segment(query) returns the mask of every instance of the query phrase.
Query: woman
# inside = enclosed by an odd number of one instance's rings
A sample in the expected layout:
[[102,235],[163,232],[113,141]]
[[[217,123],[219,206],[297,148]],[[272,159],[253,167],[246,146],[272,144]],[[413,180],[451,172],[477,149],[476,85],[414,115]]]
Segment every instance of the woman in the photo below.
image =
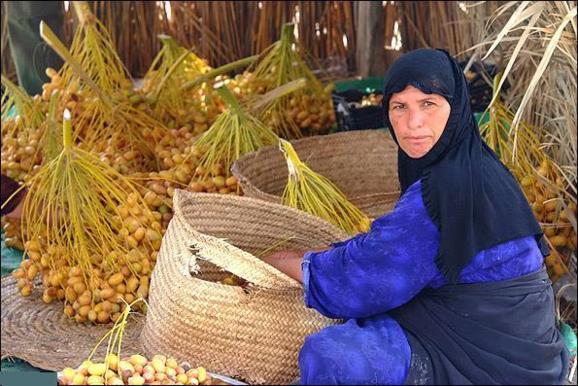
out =
[[346,319],[344,324],[328,327],[306,339],[299,356],[302,384],[553,384],[562,382],[569,357],[555,324],[553,291],[543,264],[543,258],[548,252],[541,230],[514,178],[482,140],[471,111],[465,78],[453,58],[443,50],[421,49],[402,55],[385,76],[384,105],[387,123],[398,146],[398,172],[403,194],[392,212],[375,220],[369,232],[332,245],[330,250],[303,253],[295,251],[279,252],[265,260],[304,284],[306,305],[331,318]]

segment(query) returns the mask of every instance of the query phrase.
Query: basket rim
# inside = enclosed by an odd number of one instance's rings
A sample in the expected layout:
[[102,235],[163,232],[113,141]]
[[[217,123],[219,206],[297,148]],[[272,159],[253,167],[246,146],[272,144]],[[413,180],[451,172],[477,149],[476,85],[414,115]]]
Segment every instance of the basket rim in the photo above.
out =
[[[254,183],[251,177],[240,170],[263,155],[263,153],[268,153],[278,149],[278,145],[269,145],[261,148],[255,151],[245,154],[235,161],[231,168],[231,172],[238,180],[241,187],[247,191],[253,191],[261,200],[273,203],[282,204],[282,196],[265,191]],[[320,135],[293,140],[289,141],[298,153],[299,151],[299,145],[305,143],[307,144],[312,143],[329,142],[333,140],[342,140],[341,137],[346,138],[348,137],[360,139],[377,140],[391,141],[391,135],[384,131],[372,129],[360,130],[339,132],[326,135]],[[352,202],[367,199],[371,197],[383,197],[387,200],[396,200],[400,197],[401,190],[398,188],[394,190],[386,190],[382,192],[377,192],[347,196],[348,200]]]
[[[339,240],[344,240],[348,237],[343,231],[334,225],[322,219],[296,209],[250,197],[225,196],[217,193],[195,193],[180,189],[176,189],[173,198],[173,206],[175,215],[172,221],[178,221],[178,225],[185,228],[184,232],[191,234],[196,234],[211,241],[211,246],[205,248],[217,249],[228,249],[236,252],[226,259],[220,259],[220,253],[214,254],[209,258],[200,255],[196,256],[191,251],[191,257],[195,259],[199,257],[208,262],[249,282],[256,287],[272,289],[286,288],[290,290],[302,289],[302,284],[271,265],[266,263],[256,256],[225,240],[196,230],[183,213],[183,204],[185,200],[197,201],[202,200],[214,202],[219,201],[223,203],[230,202],[251,202],[261,208],[271,207],[303,217],[310,221],[325,227],[331,233],[339,236]],[[190,274],[189,267],[185,267],[191,279],[204,283],[221,284],[206,281]],[[273,286],[265,283],[258,279],[259,275],[270,278]],[[246,275],[247,270],[254,272],[254,275]],[[189,251],[191,243],[185,246]]]

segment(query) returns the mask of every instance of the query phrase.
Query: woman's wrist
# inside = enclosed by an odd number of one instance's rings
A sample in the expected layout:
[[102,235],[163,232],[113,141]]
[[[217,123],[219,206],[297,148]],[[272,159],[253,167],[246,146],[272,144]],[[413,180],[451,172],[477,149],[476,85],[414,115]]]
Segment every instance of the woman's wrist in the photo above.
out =
[[302,282],[303,278],[301,267],[303,256],[307,251],[281,251],[272,254],[262,259],[274,267],[297,281]]

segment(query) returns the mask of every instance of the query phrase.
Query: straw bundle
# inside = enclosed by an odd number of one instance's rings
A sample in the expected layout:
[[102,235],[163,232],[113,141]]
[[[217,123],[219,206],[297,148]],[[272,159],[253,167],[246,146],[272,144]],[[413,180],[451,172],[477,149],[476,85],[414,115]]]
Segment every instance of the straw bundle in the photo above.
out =
[[466,50],[479,42],[483,35],[483,27],[486,21],[497,7],[499,2],[491,1],[479,2],[475,13],[470,10],[469,4],[474,2],[454,2],[421,1],[417,2],[396,2],[400,20],[401,37],[404,51],[427,47],[447,49],[450,54],[460,58]]
[[5,9],[6,4],[3,1],[1,4],[1,42],[0,41],[2,55],[1,58],[1,68],[2,74],[13,80],[16,78],[15,70],[13,60],[10,51],[8,43],[8,26],[7,13]]
[[[172,35],[189,46],[196,46],[202,55],[216,66],[233,60],[262,52],[279,38],[282,26],[289,22],[296,22],[298,36],[303,39],[304,50],[310,51],[317,61],[321,62],[330,57],[344,58],[351,69],[355,67],[355,22],[353,15],[355,2],[349,1],[309,2],[302,1],[264,2],[255,1],[237,2],[215,1],[210,3],[204,2],[171,2],[171,21],[167,23]],[[241,44],[246,41],[252,41],[252,45]],[[183,24],[182,20],[189,20],[188,24]]]
[[[303,47],[312,54],[319,68],[335,67],[328,72],[333,76],[344,72],[353,73],[356,67],[355,49],[356,39],[355,1],[330,1],[320,2],[298,1],[280,1],[214,2],[192,1],[181,2],[173,1],[153,2],[131,1],[114,2],[106,1],[90,1],[90,9],[109,31],[118,55],[131,74],[142,78],[162,44],[155,38],[160,34],[167,34],[186,47],[194,48],[203,58],[216,67],[238,59],[259,53],[278,39],[282,25],[288,22],[296,22],[299,38],[303,43]],[[385,9],[385,41],[390,42],[394,33],[394,24],[397,19],[397,3],[387,2]],[[65,11],[65,20],[63,41],[68,44],[72,41],[76,23],[74,6],[72,2],[70,8]],[[13,67],[9,55],[2,55],[2,70],[5,75],[14,74],[9,70]],[[3,45],[7,40],[7,34],[2,33]],[[254,44],[242,44],[250,41]]]
[[163,11],[159,4],[165,2],[143,1],[91,1],[91,8],[96,17],[102,21],[111,35],[115,48],[123,62],[133,76],[142,78],[161,46],[157,38],[158,34],[169,32],[163,28]]

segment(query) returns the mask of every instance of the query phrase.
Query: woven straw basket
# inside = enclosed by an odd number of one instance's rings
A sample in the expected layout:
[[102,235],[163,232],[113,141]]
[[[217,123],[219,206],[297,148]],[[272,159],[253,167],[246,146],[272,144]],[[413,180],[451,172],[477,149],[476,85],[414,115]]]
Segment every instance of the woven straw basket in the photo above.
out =
[[[338,321],[328,319],[304,306],[302,285],[254,256],[283,240],[287,242],[277,249],[309,249],[347,238],[346,234],[329,223],[291,208],[250,198],[208,194],[197,194],[177,190],[173,198],[174,215],[165,234],[151,281],[148,312],[141,338],[145,352],[150,354],[160,352],[252,383],[280,384],[289,382],[298,376],[297,356],[306,336]],[[251,284],[245,287],[220,284],[221,280],[231,273]]]
[[[291,142],[299,156],[311,169],[330,179],[344,192],[348,199],[370,217],[376,218],[389,212],[399,197],[400,189],[397,174],[397,146],[388,133],[378,130],[361,130],[307,138]],[[232,172],[240,180],[240,185],[245,195],[270,202],[281,203],[281,197],[288,180],[287,164],[283,155],[277,146],[269,146],[243,156],[232,165]]]

